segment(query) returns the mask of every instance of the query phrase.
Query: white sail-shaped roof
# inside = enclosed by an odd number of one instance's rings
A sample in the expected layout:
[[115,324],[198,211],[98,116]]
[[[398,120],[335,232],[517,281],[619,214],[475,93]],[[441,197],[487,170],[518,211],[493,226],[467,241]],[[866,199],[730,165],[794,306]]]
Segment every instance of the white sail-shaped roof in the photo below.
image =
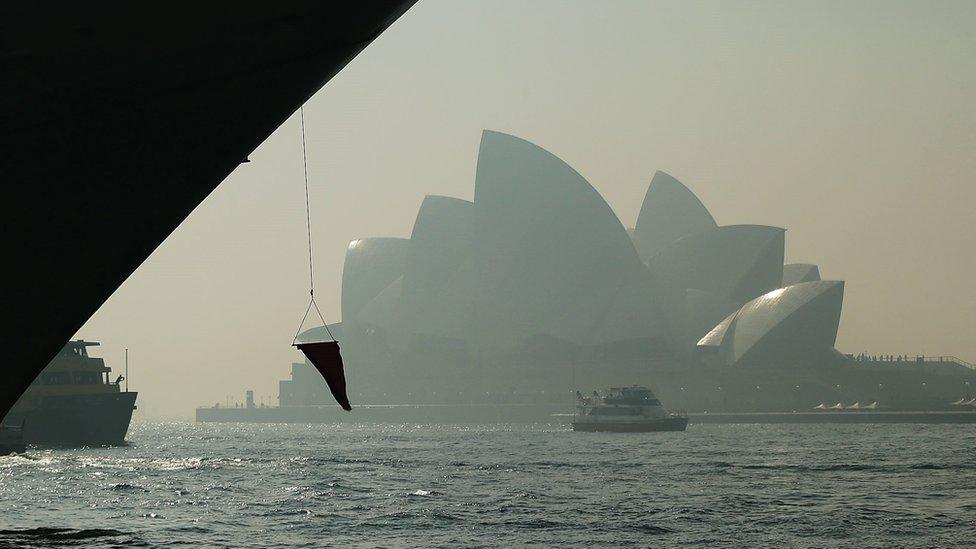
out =
[[785,240],[785,229],[758,225],[730,225],[690,235],[680,239],[650,259],[649,266],[656,278],[676,296],[683,296],[686,289],[702,290],[717,297],[743,303],[781,286]]
[[473,203],[462,199],[440,196],[427,196],[419,209],[411,237],[405,265],[402,293],[402,326],[407,332],[442,337],[466,339],[470,330],[473,296],[470,282],[473,211]]
[[739,304],[698,289],[687,289],[676,313],[674,335],[677,339],[678,344],[686,346],[693,346],[720,322],[739,309]]
[[[525,140],[498,132],[484,131],[477,166],[474,208],[473,267],[477,297],[475,305],[479,336],[484,344],[509,348],[534,335],[544,334],[568,341],[604,343],[587,339],[602,319],[632,316],[650,318],[653,313],[640,313],[637,309],[653,310],[653,304],[636,300],[618,306],[635,310],[608,312],[620,290],[648,297],[651,293],[632,286],[649,283],[649,278],[640,274],[643,268],[627,232],[600,194],[577,172],[551,153]],[[658,326],[638,324],[599,332],[602,336],[623,339],[655,336]]]
[[821,280],[821,278],[818,266],[813,264],[801,264],[788,264],[783,266],[783,276],[782,285],[783,287],[804,282],[808,282]]
[[356,322],[384,329],[388,331],[395,329],[394,321],[400,307],[401,302],[403,277],[401,276],[391,283],[366,304],[357,315]]
[[395,280],[403,275],[404,263],[409,241],[401,238],[366,238],[352,241],[348,246],[343,266],[341,297],[341,316],[344,321],[354,320],[364,307]]
[[[575,338],[573,342],[584,345],[602,345],[615,342],[658,339],[664,335],[664,324],[661,315],[661,308],[656,291],[649,274],[645,269],[637,272],[614,288],[599,288],[587,293],[586,297],[579,299],[564,317],[563,335],[553,333],[556,337]],[[586,334],[580,339],[581,332]]]
[[725,346],[726,339],[728,335],[733,322],[739,311],[737,311],[730,314],[718,324],[708,332],[698,341],[697,346],[704,351],[717,352]]
[[701,202],[687,187],[667,173],[659,171],[654,175],[646,193],[633,234],[634,243],[641,260],[646,261],[684,236],[714,229],[717,225],[712,216]]
[[698,347],[708,350],[720,349],[723,361],[728,364],[788,361],[795,357],[818,356],[832,348],[836,339],[843,299],[844,282],[840,281],[813,281],[794,285],[769,292],[751,301],[726,319],[699,341]]

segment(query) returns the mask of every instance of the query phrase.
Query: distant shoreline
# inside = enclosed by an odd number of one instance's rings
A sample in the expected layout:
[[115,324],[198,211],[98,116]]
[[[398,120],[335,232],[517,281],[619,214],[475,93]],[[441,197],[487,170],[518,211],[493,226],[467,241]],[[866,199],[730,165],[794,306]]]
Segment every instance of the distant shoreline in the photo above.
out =
[[[313,406],[230,408],[218,407],[200,408],[196,409],[196,422],[201,423],[408,423],[490,423],[494,422],[531,423],[547,422],[568,423],[572,417],[571,408],[548,404],[530,405],[448,404],[404,405],[371,405],[355,406],[350,414],[335,406]],[[933,424],[976,424],[976,411],[872,411],[753,412],[689,413],[690,424],[829,424],[858,423],[865,424],[896,423]]]

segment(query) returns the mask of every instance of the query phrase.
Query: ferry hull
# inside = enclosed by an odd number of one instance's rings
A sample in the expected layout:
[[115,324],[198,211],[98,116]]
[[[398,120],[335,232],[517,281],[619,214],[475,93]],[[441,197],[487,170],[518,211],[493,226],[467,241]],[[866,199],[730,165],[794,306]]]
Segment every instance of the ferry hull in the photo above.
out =
[[69,395],[45,398],[43,406],[23,411],[16,408],[5,418],[4,422],[13,425],[23,425],[23,442],[29,445],[65,447],[123,445],[135,406],[137,392],[122,392],[113,394]]
[[572,426],[574,431],[587,432],[666,432],[685,431],[688,423],[688,418],[684,417],[668,417],[670,418],[657,419],[645,421],[623,422],[602,421],[598,422],[588,421],[573,421]]

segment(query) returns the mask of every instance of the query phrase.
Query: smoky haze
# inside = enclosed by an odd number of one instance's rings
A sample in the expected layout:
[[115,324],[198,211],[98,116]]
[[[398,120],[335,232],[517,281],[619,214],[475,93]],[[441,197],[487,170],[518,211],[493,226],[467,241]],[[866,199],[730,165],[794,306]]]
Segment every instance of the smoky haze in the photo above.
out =
[[[350,239],[375,236],[408,237],[419,205],[427,193],[472,199],[479,141],[485,127],[535,141],[574,167],[601,193],[626,227],[633,227],[654,170],[667,170],[690,187],[721,225],[752,223],[786,227],[786,262],[816,263],[825,277],[847,282],[837,348],[851,353],[946,354],[976,360],[976,294],[971,290],[976,257],[972,243],[976,136],[975,4],[971,2],[735,3],[452,2],[424,0],[396,22],[306,105],[316,298],[328,321],[339,321],[339,291],[343,258]],[[278,383],[300,357],[290,346],[309,295],[299,118],[293,116],[254,152],[150,257],[75,336],[103,342],[96,353],[120,373],[124,347],[130,348],[131,389],[140,391],[140,417],[191,417],[194,406],[241,399],[245,389],[255,389],[257,401],[274,402]]]

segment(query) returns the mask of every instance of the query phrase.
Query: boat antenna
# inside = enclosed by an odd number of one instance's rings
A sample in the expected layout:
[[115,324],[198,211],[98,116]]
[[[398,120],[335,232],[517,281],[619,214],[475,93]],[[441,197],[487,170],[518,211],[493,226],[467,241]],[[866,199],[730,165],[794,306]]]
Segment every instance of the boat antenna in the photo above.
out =
[[125,355],[124,364],[125,372],[124,376],[125,386],[125,392],[128,392],[129,377],[128,364],[128,348],[125,348]]
[[309,289],[310,301],[297,332],[293,340],[293,344],[296,342],[309,313],[313,307],[318,315],[330,338],[334,341],[335,339],[314,299],[314,272],[310,215],[310,208],[307,159],[306,135],[304,117],[304,104],[300,108],[300,120],[302,144],[302,157],[303,163],[307,234],[309,279]]

